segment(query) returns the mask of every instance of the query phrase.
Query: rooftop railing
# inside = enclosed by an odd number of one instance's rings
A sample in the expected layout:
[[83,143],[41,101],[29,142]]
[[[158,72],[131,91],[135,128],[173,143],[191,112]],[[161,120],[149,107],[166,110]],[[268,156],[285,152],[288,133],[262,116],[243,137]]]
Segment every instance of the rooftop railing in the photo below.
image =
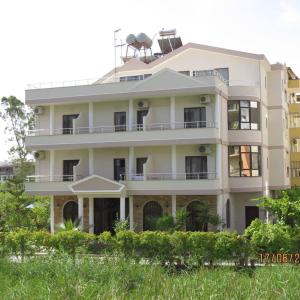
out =
[[117,132],[136,131],[154,131],[171,130],[180,129],[211,128],[215,128],[215,122],[211,121],[194,121],[192,122],[186,122],[164,123],[157,123],[142,125],[144,124],[132,124],[131,128],[127,125],[113,125],[109,126],[105,125],[92,127],[63,128],[54,129],[52,134],[51,134],[50,129],[41,129],[29,130],[28,133],[29,136],[45,136],[49,135],[81,134],[109,133]]
[[51,175],[31,175],[26,177],[26,182],[64,182],[77,181],[87,176],[79,175]]

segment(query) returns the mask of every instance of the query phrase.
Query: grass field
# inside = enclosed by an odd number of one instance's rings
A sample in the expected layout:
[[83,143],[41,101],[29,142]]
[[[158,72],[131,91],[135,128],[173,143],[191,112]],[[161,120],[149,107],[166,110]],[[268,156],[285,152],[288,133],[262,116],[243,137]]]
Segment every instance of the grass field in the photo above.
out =
[[299,287],[300,277],[300,268],[296,266],[286,266],[260,267],[253,271],[236,271],[231,267],[221,267],[213,269],[203,268],[191,271],[172,272],[157,265],[138,265],[124,261],[107,261],[101,263],[98,259],[81,259],[75,262],[67,258],[35,258],[22,263],[10,262],[6,260],[0,260],[0,299],[97,299],[225,299],[273,299],[300,299],[300,291]]

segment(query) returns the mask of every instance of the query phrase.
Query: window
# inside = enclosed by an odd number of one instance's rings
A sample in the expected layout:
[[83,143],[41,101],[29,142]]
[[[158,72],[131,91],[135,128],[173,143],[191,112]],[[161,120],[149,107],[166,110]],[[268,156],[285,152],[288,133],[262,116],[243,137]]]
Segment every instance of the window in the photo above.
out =
[[73,120],[78,118],[79,114],[73,114],[71,115],[63,115],[63,134],[73,134]]
[[186,155],[185,160],[186,179],[207,179],[207,156],[187,156]]
[[74,201],[70,201],[66,203],[63,208],[63,218],[65,221],[70,220],[73,222],[75,222],[78,218],[78,203]]
[[114,115],[114,121],[115,131],[117,132],[122,131],[126,131],[126,112],[115,112]]
[[79,161],[80,160],[63,160],[63,181],[73,181],[74,171],[74,167],[78,165]]
[[292,161],[291,164],[291,176],[294,177],[300,177],[300,161]]
[[138,131],[142,131],[143,129],[143,118],[145,115],[146,117],[148,113],[148,109],[144,109],[142,110],[138,110],[137,113],[137,129]]
[[226,227],[229,228],[231,227],[231,216],[230,212],[231,210],[230,203],[230,199],[227,199],[226,204]]
[[179,73],[187,76],[190,76],[190,71],[179,71]]
[[186,210],[188,214],[188,216],[186,222],[186,231],[208,231],[208,224],[207,222],[209,214],[209,207],[207,204],[200,201],[193,201],[187,206]]
[[227,83],[229,86],[229,68],[216,68],[215,70],[220,74]]
[[144,74],[142,75],[135,75],[127,76],[123,76],[119,78],[120,82],[131,81],[138,81],[146,79],[152,76],[152,74]]
[[259,130],[259,110],[260,106],[258,102],[254,101],[243,100],[239,101],[232,100],[228,102],[228,130]]
[[236,177],[256,177],[261,175],[261,150],[259,146],[229,146],[228,150],[229,154],[229,176]]
[[155,224],[156,220],[162,216],[162,208],[160,204],[158,202],[154,201],[149,201],[151,202],[146,203],[143,209],[143,229],[144,231],[149,230],[155,230]]
[[117,158],[119,159],[114,159],[114,180],[118,181],[122,179],[122,176],[124,176],[126,171],[125,166],[125,159],[123,158]]
[[144,171],[143,173],[143,166],[147,161],[147,157],[143,157],[141,158],[137,158],[136,161],[136,174],[139,175],[143,175]]
[[206,127],[206,108],[204,107],[197,107],[195,108],[185,108],[184,111],[184,127],[187,128],[197,128]]

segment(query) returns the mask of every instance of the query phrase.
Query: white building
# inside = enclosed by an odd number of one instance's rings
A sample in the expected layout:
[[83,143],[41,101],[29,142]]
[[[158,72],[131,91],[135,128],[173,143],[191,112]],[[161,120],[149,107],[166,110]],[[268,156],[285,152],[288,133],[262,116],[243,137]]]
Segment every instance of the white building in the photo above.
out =
[[[260,55],[189,43],[147,64],[135,58],[107,74],[104,79],[88,85],[30,89],[26,91],[26,103],[34,107],[37,114],[36,128],[26,139],[27,149],[37,151],[36,176],[30,177],[25,189],[31,194],[51,196],[51,229],[65,218],[83,217],[83,226],[96,233],[111,229],[115,218],[125,219],[129,215],[131,227],[141,231],[151,228],[150,218],[165,214],[175,215],[178,209],[185,208],[191,213],[186,230],[197,230],[197,222],[193,217],[194,204],[198,201],[207,203],[211,211],[221,217],[226,224],[218,229],[242,231],[256,217],[264,218],[266,214],[255,206],[254,198],[269,194],[273,191],[290,187],[289,162],[287,83],[287,72],[285,66],[279,64],[271,65],[264,55]],[[208,225],[208,230],[214,230],[214,226]]]

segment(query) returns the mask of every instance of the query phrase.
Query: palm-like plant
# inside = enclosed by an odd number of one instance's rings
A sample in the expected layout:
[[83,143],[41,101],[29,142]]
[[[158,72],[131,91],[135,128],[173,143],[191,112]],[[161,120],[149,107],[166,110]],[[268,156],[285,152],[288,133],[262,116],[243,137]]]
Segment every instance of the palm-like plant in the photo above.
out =
[[65,220],[61,223],[57,225],[57,230],[58,232],[63,231],[79,231],[80,229],[80,227],[82,219],[81,217],[77,219],[74,222],[70,219]]

